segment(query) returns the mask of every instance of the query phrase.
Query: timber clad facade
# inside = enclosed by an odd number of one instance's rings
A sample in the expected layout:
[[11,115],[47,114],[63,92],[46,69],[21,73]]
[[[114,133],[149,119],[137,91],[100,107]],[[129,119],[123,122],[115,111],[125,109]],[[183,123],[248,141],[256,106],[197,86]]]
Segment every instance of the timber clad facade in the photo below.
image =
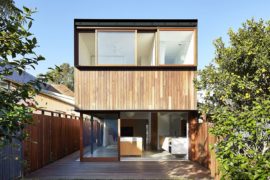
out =
[[179,70],[164,70],[160,69],[156,70],[136,70],[129,70],[125,68],[118,70],[101,70],[81,71],[77,69],[75,72],[75,97],[76,109],[81,110],[196,110],[197,106],[196,101],[196,92],[193,84],[193,80],[195,76],[195,71]]
[[[124,160],[126,155],[152,159],[146,154],[158,152],[168,153],[168,157],[177,159],[176,154],[190,159],[195,150],[194,142],[195,132],[193,126],[190,131],[188,127],[193,120],[197,121],[197,94],[193,82],[196,77],[197,65],[197,20],[162,19],[158,20],[112,19],[74,19],[74,54],[75,76],[75,110],[80,112],[81,122],[80,157],[81,161],[115,161]],[[90,146],[84,143],[90,141]],[[161,159],[165,157],[157,157]]]
[[[197,20],[110,20],[75,20],[75,103],[75,107],[78,111],[83,110],[196,110],[197,103],[196,92],[194,88],[193,81],[196,75],[197,63]],[[118,41],[125,38],[115,33],[117,33],[131,36],[129,40],[133,43],[119,44],[120,48],[128,51],[128,48],[124,48],[125,45],[132,45],[133,50],[132,54],[134,58],[127,57],[134,60],[125,62],[120,60],[114,64],[113,60],[117,61],[117,51],[111,61],[107,56],[113,56],[114,52],[99,54],[101,48],[105,49],[108,44],[103,45],[99,45],[104,38],[109,38],[110,33],[114,33],[111,38],[119,38]],[[167,47],[163,48],[162,35],[169,40],[179,37],[179,41],[178,46],[190,46],[182,49],[189,48],[186,56],[186,60],[170,62],[170,56],[174,56],[178,53],[169,51],[176,51],[176,47],[169,41]],[[189,45],[185,45],[187,37],[191,35]],[[89,59],[85,58],[87,53],[83,52],[84,48],[88,51]],[[171,47],[165,56],[163,50]],[[150,53],[146,52],[143,48],[150,48]],[[89,42],[79,42],[86,38]],[[176,36],[169,37],[169,33]],[[147,62],[141,62],[147,58]],[[110,51],[110,47],[106,49]],[[152,42],[148,42],[152,39]]]

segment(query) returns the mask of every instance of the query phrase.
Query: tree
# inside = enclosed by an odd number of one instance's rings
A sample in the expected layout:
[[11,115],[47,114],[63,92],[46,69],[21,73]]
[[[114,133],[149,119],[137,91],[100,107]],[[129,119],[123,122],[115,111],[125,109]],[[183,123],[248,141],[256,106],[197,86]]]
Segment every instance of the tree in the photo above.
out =
[[248,20],[235,32],[230,29],[228,33],[230,41],[227,47],[220,37],[214,43],[216,49],[214,62],[198,73],[199,77],[195,83],[199,91],[202,91],[204,95],[204,102],[199,106],[200,111],[208,114],[213,126],[210,131],[218,140],[214,147],[215,152],[218,160],[220,169],[224,178],[235,179],[266,179],[270,177],[270,21],[266,22],[262,20],[257,21],[253,20]]
[[[0,8],[1,13],[0,22],[0,81],[4,80],[6,76],[9,76],[16,72],[21,75],[29,66],[33,68],[41,61],[45,58],[37,54],[33,51],[37,46],[37,40],[30,31],[32,24],[31,14],[35,12],[26,7],[21,10],[21,9],[16,8],[13,1],[8,1],[12,4],[6,4],[1,1]],[[41,90],[42,84],[49,78],[43,75],[35,80],[30,81],[17,87],[16,89],[0,87],[0,148],[1,148],[16,141],[22,141],[27,135],[22,131],[27,125],[31,123],[32,112],[35,105],[34,96]],[[11,10],[15,8],[15,12]]]
[[1,0],[0,3],[0,8],[1,16],[7,16],[12,14],[15,15],[19,13],[20,13],[20,11],[15,5],[13,0]]
[[51,80],[49,80],[49,83],[62,84],[68,87],[69,89],[74,90],[74,67],[70,66],[68,63],[64,63],[59,66],[59,69],[53,69],[49,70],[46,74],[47,75],[54,78],[51,78]]

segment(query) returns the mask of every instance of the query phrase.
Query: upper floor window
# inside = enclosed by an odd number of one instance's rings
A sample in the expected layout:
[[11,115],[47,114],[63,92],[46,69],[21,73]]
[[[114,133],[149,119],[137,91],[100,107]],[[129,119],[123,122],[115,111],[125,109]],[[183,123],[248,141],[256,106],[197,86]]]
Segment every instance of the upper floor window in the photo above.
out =
[[83,32],[78,34],[78,51],[79,65],[82,66],[94,66],[95,64],[95,33],[93,32]]
[[195,35],[195,31],[186,29],[172,30],[162,29],[158,31],[156,30],[101,30],[97,30],[85,31],[79,32],[77,36],[78,40],[78,66],[115,65],[124,65],[145,66],[168,65],[196,65],[195,56],[196,52]]
[[135,31],[110,31],[98,31],[97,34],[97,61],[99,65],[135,65]]
[[159,63],[162,64],[168,64],[166,65],[173,64],[194,64],[194,35],[193,31],[160,31],[160,35],[159,54]]

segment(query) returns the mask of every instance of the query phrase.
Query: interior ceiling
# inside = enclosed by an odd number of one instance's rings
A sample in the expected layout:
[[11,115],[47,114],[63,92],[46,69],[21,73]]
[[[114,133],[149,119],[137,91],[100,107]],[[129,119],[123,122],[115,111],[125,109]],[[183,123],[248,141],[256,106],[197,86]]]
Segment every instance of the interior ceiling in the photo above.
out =
[[193,31],[160,31],[160,39],[161,43],[162,41],[179,42],[190,41],[191,38],[193,34]]

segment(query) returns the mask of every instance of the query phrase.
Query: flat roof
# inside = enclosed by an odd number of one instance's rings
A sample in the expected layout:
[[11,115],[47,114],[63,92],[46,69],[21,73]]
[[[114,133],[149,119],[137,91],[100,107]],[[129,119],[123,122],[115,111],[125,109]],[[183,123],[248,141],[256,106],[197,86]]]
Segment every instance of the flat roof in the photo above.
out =
[[95,27],[197,27],[198,20],[196,19],[74,19],[74,25],[76,26]]

